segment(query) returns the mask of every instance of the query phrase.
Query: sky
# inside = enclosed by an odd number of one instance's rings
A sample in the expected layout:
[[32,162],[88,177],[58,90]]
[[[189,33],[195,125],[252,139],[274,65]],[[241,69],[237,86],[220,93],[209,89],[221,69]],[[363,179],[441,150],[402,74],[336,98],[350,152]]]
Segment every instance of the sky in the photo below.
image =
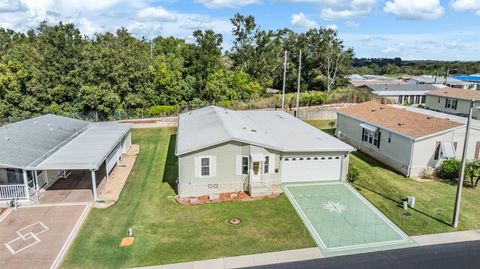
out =
[[378,58],[386,58],[399,57],[412,60],[480,60],[480,0],[242,0],[46,0],[0,0],[0,27],[8,28],[24,32],[37,26],[41,21],[45,20],[52,24],[59,22],[73,22],[86,35],[93,37],[95,33],[112,32],[123,26],[136,36],[140,38],[144,37],[148,39],[159,35],[166,36],[172,35],[192,41],[192,32],[197,29],[211,29],[224,35],[223,49],[229,49],[232,43],[231,26],[229,19],[238,12],[244,15],[253,15],[261,29],[276,29],[288,27],[299,33],[318,26],[335,28],[347,47],[354,47],[355,57]]

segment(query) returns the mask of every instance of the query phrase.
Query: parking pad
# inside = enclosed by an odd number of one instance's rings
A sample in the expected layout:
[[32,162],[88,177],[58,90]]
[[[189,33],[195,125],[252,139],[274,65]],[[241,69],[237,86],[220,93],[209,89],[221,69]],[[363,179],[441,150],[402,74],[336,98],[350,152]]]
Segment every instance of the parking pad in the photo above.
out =
[[13,268],[17,269],[28,268],[56,268],[60,263],[62,258],[76,234],[77,231],[87,214],[90,207],[89,203],[82,204],[58,205],[30,207],[21,207],[16,210],[12,210],[0,223],[0,268],[4,269]]
[[323,253],[327,256],[343,255],[415,246],[416,244],[399,228],[347,183],[336,182],[332,183],[284,184],[284,189],[287,196]]

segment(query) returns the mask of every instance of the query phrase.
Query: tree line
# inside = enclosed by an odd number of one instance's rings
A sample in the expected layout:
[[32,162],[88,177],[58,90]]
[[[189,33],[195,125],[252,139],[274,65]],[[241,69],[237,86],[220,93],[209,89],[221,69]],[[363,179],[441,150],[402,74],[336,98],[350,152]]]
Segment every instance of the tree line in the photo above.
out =
[[444,61],[422,60],[403,60],[400,58],[354,58],[352,65],[352,72],[359,74],[386,75],[400,75],[404,74],[413,75],[426,75],[445,76],[449,68],[449,75],[462,74],[475,74],[480,73],[480,61]]
[[345,76],[349,71],[353,57],[353,50],[345,48],[336,31],[322,27],[299,34],[289,29],[263,30],[256,23],[254,17],[236,14],[232,19],[233,46],[227,50],[222,49],[223,36],[211,30],[197,30],[193,32],[193,43],[180,38],[158,36],[150,40],[136,38],[124,27],[113,33],[108,32],[90,37],[84,36],[74,24],[60,23],[53,25],[43,22],[36,28],[23,33],[8,29],[0,28],[0,118],[18,119],[46,113],[65,115],[80,115],[96,112],[106,119],[117,113],[127,111],[136,115],[155,106],[197,106],[224,101],[247,102],[261,98],[267,87],[281,89],[283,80],[283,53],[288,50],[286,91],[296,91],[299,50],[302,50],[301,91],[329,91],[346,83]]

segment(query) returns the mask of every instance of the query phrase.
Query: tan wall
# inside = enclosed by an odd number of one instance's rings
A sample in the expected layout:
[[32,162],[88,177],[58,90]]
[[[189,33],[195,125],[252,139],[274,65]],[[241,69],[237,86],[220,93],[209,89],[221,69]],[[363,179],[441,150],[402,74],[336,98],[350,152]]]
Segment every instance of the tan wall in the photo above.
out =
[[[457,109],[445,108],[446,99],[448,99],[446,97],[442,97],[434,96],[427,95],[425,107],[429,109],[455,115],[467,116],[469,112],[470,106],[470,101],[458,99],[457,105]],[[473,118],[480,119],[480,110],[478,109],[474,109],[473,114]],[[475,104],[478,105],[478,103]]]

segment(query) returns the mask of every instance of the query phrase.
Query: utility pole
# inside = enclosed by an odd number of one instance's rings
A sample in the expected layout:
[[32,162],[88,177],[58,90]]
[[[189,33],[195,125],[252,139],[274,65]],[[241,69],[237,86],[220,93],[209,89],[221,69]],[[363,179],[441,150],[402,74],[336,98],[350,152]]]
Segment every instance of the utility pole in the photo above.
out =
[[283,78],[282,95],[282,111],[285,111],[285,93],[286,81],[286,77],[287,59],[287,51],[285,51],[284,56],[284,61],[283,68],[284,66]]
[[299,118],[299,103],[300,93],[301,75],[301,70],[302,56],[302,52],[300,49],[299,56],[299,60],[298,73],[297,88],[296,105],[296,117]]
[[469,113],[466,130],[462,155],[461,167],[460,174],[460,178],[458,182],[455,202],[453,219],[452,226],[457,229],[459,218],[461,201],[462,191],[465,174],[466,158],[469,139],[470,128],[473,110],[474,104],[474,100],[471,100],[470,108]]

